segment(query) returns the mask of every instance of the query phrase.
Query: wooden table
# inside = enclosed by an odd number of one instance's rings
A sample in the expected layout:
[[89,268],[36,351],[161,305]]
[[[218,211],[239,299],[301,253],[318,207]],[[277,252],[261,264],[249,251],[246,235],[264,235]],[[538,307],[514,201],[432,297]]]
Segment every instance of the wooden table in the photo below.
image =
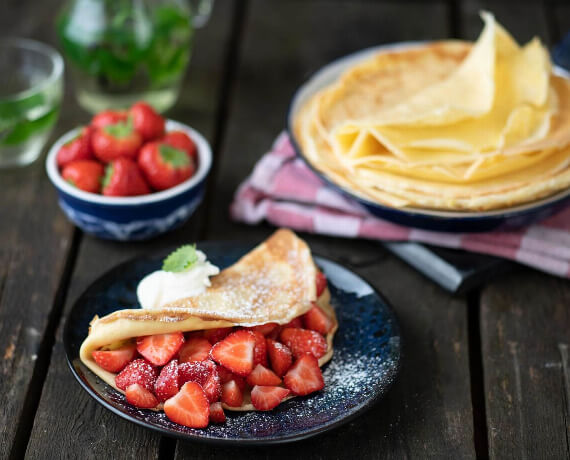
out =
[[[94,239],[70,225],[58,207],[55,191],[47,179],[42,161],[22,170],[0,172],[0,403],[0,458],[229,458],[380,458],[568,458],[570,454],[570,282],[525,269],[503,277],[465,296],[452,297],[374,243],[305,235],[314,250],[350,267],[370,280],[390,299],[400,319],[405,343],[403,366],[399,380],[383,401],[353,422],[330,433],[292,445],[268,448],[230,449],[181,442],[158,435],[119,418],[100,406],[75,382],[67,366],[61,341],[61,328],[75,299],[99,275],[123,260],[171,245],[207,239],[264,239],[273,229],[266,225],[249,227],[229,221],[228,205],[236,188],[284,125],[288,103],[296,87],[323,64],[355,50],[384,43],[452,37],[474,39],[482,27],[477,11],[489,7],[518,40],[527,40],[536,34],[551,46],[570,28],[570,5],[555,1],[542,3],[459,1],[364,1],[356,3],[334,0],[237,1],[217,0],[210,24],[196,34],[195,51],[179,103],[168,115],[196,127],[212,142],[215,158],[204,203],[186,225],[175,232],[147,243],[112,243]],[[53,22],[59,1],[4,0],[0,22],[0,34],[26,36],[56,44]],[[53,138],[90,118],[76,104],[68,81],[63,112]]]

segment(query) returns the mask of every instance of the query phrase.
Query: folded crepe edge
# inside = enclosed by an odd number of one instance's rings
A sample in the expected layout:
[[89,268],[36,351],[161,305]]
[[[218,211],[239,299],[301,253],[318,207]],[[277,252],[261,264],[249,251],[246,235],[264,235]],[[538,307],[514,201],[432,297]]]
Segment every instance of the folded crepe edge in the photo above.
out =
[[[115,374],[101,368],[93,359],[92,352],[103,346],[116,342],[152,334],[149,330],[149,324],[156,324],[158,314],[163,315],[160,324],[160,333],[184,332],[226,327],[233,327],[237,325],[227,320],[213,319],[203,319],[178,309],[151,311],[136,309],[131,310],[120,310],[114,313],[128,312],[127,316],[111,322],[101,323],[102,318],[94,317],[89,334],[82,344],[80,350],[80,358],[83,364],[106,383],[121,393],[125,393],[115,385]],[[327,342],[327,352],[318,360],[321,367],[331,359],[333,354],[333,339],[338,326],[338,321],[334,310],[330,303],[330,293],[328,286],[321,296],[317,299],[317,303],[333,321],[334,326],[325,338]],[[244,404],[239,407],[233,407],[222,404],[225,409],[235,411],[251,411],[255,410],[249,399],[248,393],[244,397]],[[298,316],[307,312],[312,306],[308,305]],[[152,410],[162,410],[162,403]],[[97,328],[101,324],[105,324],[105,328]],[[292,395],[283,400],[287,400],[296,396]]]

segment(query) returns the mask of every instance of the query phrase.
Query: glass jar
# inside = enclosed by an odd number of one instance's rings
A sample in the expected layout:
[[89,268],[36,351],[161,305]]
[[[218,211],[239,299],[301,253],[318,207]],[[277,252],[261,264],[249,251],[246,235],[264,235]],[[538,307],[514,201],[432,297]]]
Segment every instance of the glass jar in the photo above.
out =
[[[115,109],[126,108],[139,100],[145,100],[162,113],[176,102],[183,77],[191,55],[194,22],[204,22],[204,13],[193,18],[190,7],[185,0],[73,0],[62,11],[57,22],[57,31],[64,54],[72,71],[76,95],[80,106],[93,113],[110,108]],[[209,13],[211,2],[202,0],[197,6],[197,11]]]

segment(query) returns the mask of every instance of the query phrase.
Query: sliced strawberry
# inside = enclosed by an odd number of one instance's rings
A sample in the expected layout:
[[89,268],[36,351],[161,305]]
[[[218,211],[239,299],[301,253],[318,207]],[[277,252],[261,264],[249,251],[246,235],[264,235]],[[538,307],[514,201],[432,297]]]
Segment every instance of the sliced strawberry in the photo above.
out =
[[105,370],[114,373],[119,373],[129,362],[133,360],[137,352],[135,343],[129,343],[114,349],[106,349],[94,351],[92,354],[93,358],[98,365]]
[[270,363],[273,370],[277,376],[282,377],[287,371],[290,367],[292,363],[292,354],[288,347],[281,343],[274,340],[268,338],[266,341]]
[[257,410],[266,411],[274,408],[281,403],[281,402],[290,392],[290,390],[285,388],[274,386],[254,386],[251,392],[251,400],[253,405]]
[[281,332],[280,336],[281,342],[288,346],[295,358],[298,358],[304,354],[309,353],[318,359],[326,353],[327,349],[327,345],[326,341],[322,335],[312,330],[292,328],[284,328]]
[[143,359],[137,359],[130,362],[115,378],[115,383],[118,388],[125,391],[129,385],[138,384],[150,391],[152,391],[158,374],[158,370],[152,366],[149,362]]
[[246,379],[247,383],[252,386],[258,385],[269,386],[279,385],[281,382],[281,378],[278,377],[274,372],[260,364],[257,365],[252,372]]
[[164,411],[167,417],[174,422],[192,428],[205,428],[209,422],[210,405],[202,387],[195,382],[188,382],[183,385],[178,393],[164,403]]
[[267,323],[265,324],[249,327],[246,329],[259,332],[265,336],[266,336],[276,329],[279,326],[275,323]]
[[210,403],[216,402],[220,400],[222,393],[222,388],[217,370],[215,364],[213,370],[204,385],[202,386]]
[[159,401],[163,402],[177,394],[179,390],[179,381],[178,360],[172,360],[162,368],[159,376],[154,385],[154,392],[159,400]]
[[233,328],[229,327],[230,328],[224,328],[210,329],[203,331],[203,336],[213,345],[222,340],[226,337],[232,332]]
[[298,395],[306,395],[324,388],[324,382],[321,370],[315,357],[309,354],[304,354],[296,361],[286,374],[283,379],[285,386]]
[[303,326],[302,321],[300,317],[296,317],[288,323],[283,326],[283,330],[285,328],[303,328]]
[[229,406],[234,407],[238,407],[242,405],[243,401],[243,394],[234,379],[230,381],[225,383],[222,387],[222,394],[221,398],[222,402]]
[[333,322],[331,318],[315,303],[313,303],[313,307],[308,312],[303,315],[303,322],[306,329],[312,330],[317,332],[320,334],[325,335],[331,330],[333,326]]
[[196,361],[181,363],[178,365],[179,373],[179,381],[181,385],[189,381],[195,382],[202,386],[204,386],[208,380],[211,374],[215,371],[217,372],[216,366],[210,359],[205,361]]
[[326,277],[322,272],[318,271],[316,277],[316,294],[317,298],[320,297],[325,290],[327,286],[327,281]]
[[218,363],[222,365],[234,373],[243,376],[247,376],[251,372],[253,367],[254,351],[256,343],[256,337],[251,331],[245,330],[239,330],[230,334],[224,339],[213,346],[210,352],[210,356]]
[[157,406],[159,402],[153,393],[144,387],[139,384],[130,384],[125,391],[126,398],[129,403],[137,407],[142,408],[153,408]]
[[217,369],[220,380],[222,384],[227,382],[233,379],[234,375],[231,371],[224,367],[218,364]]
[[255,342],[253,362],[254,368],[256,364],[261,364],[267,367],[268,365],[267,354],[267,350],[265,336],[261,332],[255,331],[251,331],[255,337]]
[[192,337],[187,339],[180,349],[179,354],[179,358],[180,362],[201,361],[208,359],[210,350],[212,346],[208,340],[202,337]]
[[209,417],[211,422],[216,423],[225,423],[226,421],[226,417],[221,402],[215,402],[210,405],[210,415]]
[[161,366],[169,362],[176,354],[184,342],[184,335],[180,332],[176,332],[174,333],[162,334],[140,337],[137,340],[137,349],[140,354],[154,365]]

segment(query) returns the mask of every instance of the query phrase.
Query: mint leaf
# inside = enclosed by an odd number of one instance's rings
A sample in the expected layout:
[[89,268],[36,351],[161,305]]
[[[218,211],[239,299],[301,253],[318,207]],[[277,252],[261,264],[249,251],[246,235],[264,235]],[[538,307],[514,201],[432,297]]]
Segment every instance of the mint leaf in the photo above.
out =
[[170,254],[163,262],[162,270],[170,272],[182,272],[192,267],[198,260],[198,256],[196,252],[196,244],[192,245],[186,245],[182,246]]
[[185,167],[190,165],[190,159],[188,155],[183,151],[166,144],[160,144],[159,148],[159,152],[162,159],[165,163],[175,168],[180,168]]

